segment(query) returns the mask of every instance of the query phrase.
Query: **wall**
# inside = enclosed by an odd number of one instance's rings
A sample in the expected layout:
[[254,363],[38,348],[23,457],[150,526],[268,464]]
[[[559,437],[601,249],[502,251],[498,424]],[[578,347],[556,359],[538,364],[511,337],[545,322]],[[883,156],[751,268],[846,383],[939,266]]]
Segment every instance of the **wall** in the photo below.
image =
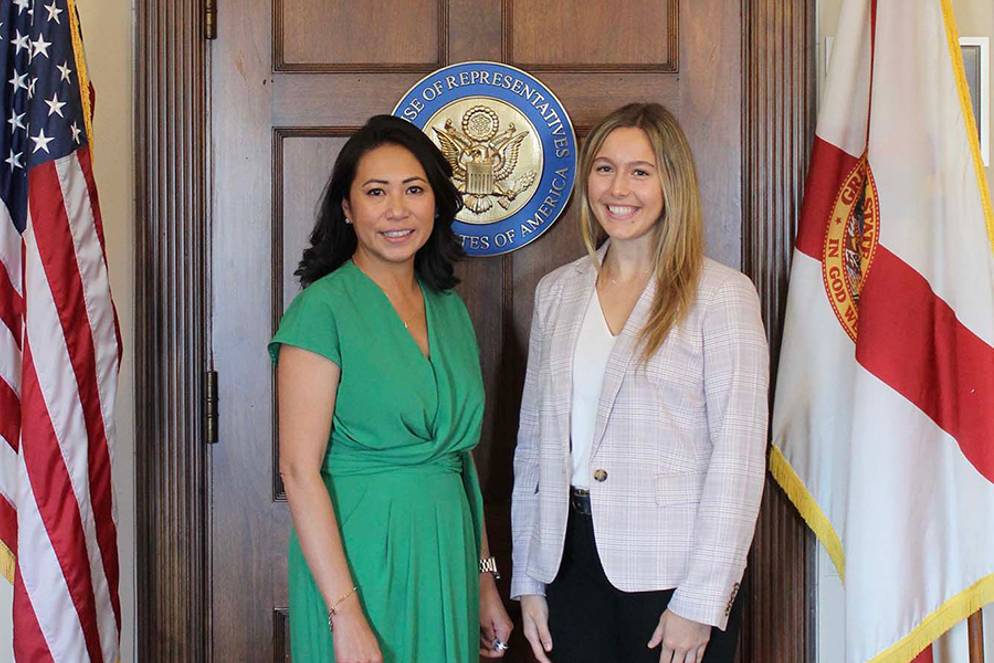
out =
[[[94,134],[94,167],[104,224],[112,288],[120,321],[124,345],[117,405],[117,433],[113,471],[118,513],[118,539],[121,561],[122,663],[134,661],[135,588],[134,387],[133,348],[134,312],[134,197],[133,120],[134,98],[132,87],[134,57],[133,40],[134,21],[132,0],[77,0],[86,47],[89,73],[96,91]],[[0,663],[12,662],[11,635],[11,586],[4,580],[0,580]]]
[[[833,663],[844,660],[843,651],[845,632],[842,585],[824,549],[819,546],[817,561],[817,647],[819,663]],[[994,46],[994,3],[989,0],[952,0],[960,36],[988,37]],[[842,0],[818,0],[818,48],[819,96],[825,84],[825,49],[826,37],[835,36]],[[935,663],[965,663],[968,659],[966,626],[962,623],[940,641],[934,649]],[[987,663],[994,663],[994,607],[988,607],[984,612],[986,643],[985,650]],[[987,167],[988,184],[994,191],[994,167]],[[994,107],[989,122],[994,131]]]

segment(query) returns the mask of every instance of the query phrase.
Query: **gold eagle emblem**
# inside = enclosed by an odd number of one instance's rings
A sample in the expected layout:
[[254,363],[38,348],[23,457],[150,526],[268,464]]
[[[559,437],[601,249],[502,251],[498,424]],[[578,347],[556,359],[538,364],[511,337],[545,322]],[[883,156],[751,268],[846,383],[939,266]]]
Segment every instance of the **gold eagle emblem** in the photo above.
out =
[[459,127],[447,117],[442,128],[432,127],[440,144],[441,150],[453,169],[453,182],[463,196],[465,208],[478,215],[489,211],[495,202],[506,210],[514,199],[531,185],[536,176],[536,170],[528,170],[516,176],[515,171],[518,165],[522,143],[529,134],[527,130],[518,131],[514,123],[510,122],[504,131],[500,133],[500,120],[496,111],[484,105],[476,105],[463,114]]

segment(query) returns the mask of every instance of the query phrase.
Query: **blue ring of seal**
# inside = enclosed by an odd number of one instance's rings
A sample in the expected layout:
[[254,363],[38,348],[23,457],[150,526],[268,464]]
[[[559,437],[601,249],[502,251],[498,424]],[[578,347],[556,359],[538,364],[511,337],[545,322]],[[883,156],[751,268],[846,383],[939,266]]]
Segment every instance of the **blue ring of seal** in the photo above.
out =
[[[527,117],[540,135],[543,152],[543,167],[537,188],[524,206],[508,218],[489,224],[469,224],[454,219],[453,230],[461,238],[466,254],[473,256],[496,256],[520,248],[533,241],[549,229],[565,210],[575,183],[577,151],[575,134],[569,116],[558,98],[540,81],[526,72],[501,63],[485,61],[471,61],[448,66],[429,74],[412,86],[391,112],[396,116],[408,120],[423,130],[429,119],[450,103],[469,97],[481,97],[498,99],[512,106]],[[545,206],[546,198],[554,197],[554,204]],[[482,81],[484,71],[488,74],[486,83]],[[543,113],[536,106],[543,106]]]

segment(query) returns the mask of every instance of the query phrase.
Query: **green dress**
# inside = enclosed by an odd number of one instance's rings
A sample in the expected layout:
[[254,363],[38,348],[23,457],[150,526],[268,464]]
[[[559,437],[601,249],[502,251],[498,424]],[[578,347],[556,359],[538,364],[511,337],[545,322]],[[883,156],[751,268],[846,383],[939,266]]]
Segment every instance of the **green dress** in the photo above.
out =
[[[332,499],[348,562],[370,625],[377,636],[386,663],[465,663],[478,661],[479,623],[479,583],[478,564],[482,517],[482,498],[470,451],[478,442],[483,412],[484,391],[475,336],[467,310],[455,292],[436,292],[422,284],[431,359],[424,356],[381,289],[350,261],[300,292],[287,310],[268,348],[274,362],[283,343],[327,357],[341,368],[330,438],[321,473]],[[327,625],[327,607],[315,584],[294,531],[289,544],[289,618],[293,663],[334,663],[333,640]]]

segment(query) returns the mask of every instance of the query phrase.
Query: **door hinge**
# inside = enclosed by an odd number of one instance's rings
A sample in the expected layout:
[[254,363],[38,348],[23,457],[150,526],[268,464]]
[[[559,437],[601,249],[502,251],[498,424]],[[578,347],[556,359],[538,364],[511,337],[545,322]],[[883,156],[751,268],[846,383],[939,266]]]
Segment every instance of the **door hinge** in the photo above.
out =
[[213,40],[217,38],[217,0],[204,0],[204,22],[205,38],[209,40]]
[[205,376],[204,395],[204,436],[207,443],[212,444],[217,443],[218,439],[218,372],[212,370],[206,372]]

